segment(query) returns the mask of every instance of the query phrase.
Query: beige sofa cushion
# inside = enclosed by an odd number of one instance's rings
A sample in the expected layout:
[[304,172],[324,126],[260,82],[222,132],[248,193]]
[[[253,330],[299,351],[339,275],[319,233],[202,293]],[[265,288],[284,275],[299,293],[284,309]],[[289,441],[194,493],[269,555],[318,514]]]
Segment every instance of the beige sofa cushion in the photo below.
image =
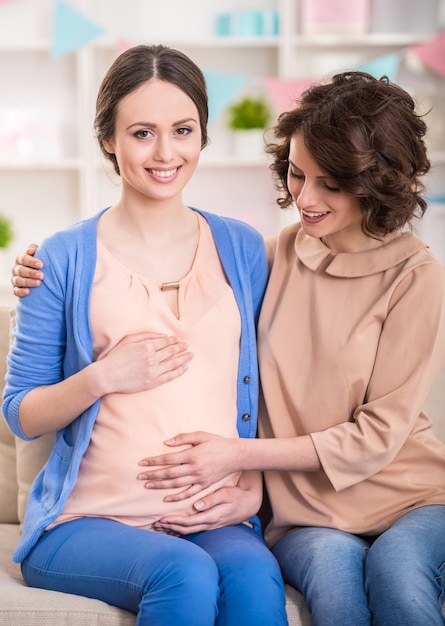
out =
[[18,496],[15,455],[15,441],[13,436],[7,427],[5,422],[2,418],[0,421],[0,490],[1,496],[0,519],[0,523],[18,523],[17,506],[17,500]]
[[20,529],[17,525],[0,525],[0,562],[2,566],[0,570],[0,624],[6,626],[135,626],[135,615],[131,613],[109,605],[101,601],[64,593],[26,587],[21,575],[19,566],[10,560],[11,546],[18,544]]
[[[3,419],[0,422],[0,492],[2,496],[2,505],[0,509],[0,523],[22,523],[28,495],[32,483],[36,475],[44,464],[50,452],[54,439],[54,435],[48,435],[33,441],[27,442],[13,436]],[[0,372],[1,380],[5,379],[6,361],[11,338],[10,330],[15,324],[15,310],[7,307],[0,307]]]
[[[17,484],[15,454],[15,439],[8,428],[4,419],[0,419],[0,492],[1,496],[0,519],[0,523],[15,523],[18,521],[17,512]],[[6,368],[6,359],[9,348],[9,311],[8,307],[0,307],[0,379],[4,380]]]

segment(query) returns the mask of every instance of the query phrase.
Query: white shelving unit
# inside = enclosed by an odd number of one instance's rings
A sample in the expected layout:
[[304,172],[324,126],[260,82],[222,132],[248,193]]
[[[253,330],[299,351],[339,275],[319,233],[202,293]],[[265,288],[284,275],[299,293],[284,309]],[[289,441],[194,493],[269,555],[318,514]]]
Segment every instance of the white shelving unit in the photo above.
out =
[[[100,156],[92,131],[95,96],[100,81],[115,56],[119,41],[135,43],[166,43],[187,52],[203,69],[249,75],[249,88],[257,89],[262,77],[275,76],[289,78],[322,76],[353,67],[374,57],[397,51],[430,38],[432,33],[379,33],[309,36],[301,33],[297,0],[245,0],[247,8],[277,10],[279,15],[280,35],[264,37],[219,37],[214,34],[217,13],[238,9],[239,0],[166,0],[155,5],[147,0],[112,2],[105,0],[68,0],[69,4],[103,27],[107,35],[63,58],[51,59],[54,0],[16,0],[0,6],[0,211],[12,218],[16,235],[13,245],[4,255],[0,284],[7,293],[9,270],[17,253],[32,241],[39,242],[48,234],[113,203],[118,194],[118,182]],[[230,136],[221,118],[209,127],[211,143],[204,151],[198,171],[185,192],[185,199],[191,205],[222,214],[235,216],[250,222],[266,235],[276,233],[289,218],[276,206],[274,189],[265,155],[242,160],[231,155]],[[7,109],[25,117],[32,114],[31,125],[47,125],[45,145],[11,158],[1,152],[1,123]],[[445,195],[445,145],[438,143],[432,154],[434,166],[429,185],[435,195]],[[414,87],[428,85],[422,94],[430,103],[433,90],[445,101],[445,81],[432,76],[416,76]],[[445,132],[442,127],[431,136],[444,138]],[[54,133],[54,155],[47,147]],[[435,118],[438,124],[444,115]]]

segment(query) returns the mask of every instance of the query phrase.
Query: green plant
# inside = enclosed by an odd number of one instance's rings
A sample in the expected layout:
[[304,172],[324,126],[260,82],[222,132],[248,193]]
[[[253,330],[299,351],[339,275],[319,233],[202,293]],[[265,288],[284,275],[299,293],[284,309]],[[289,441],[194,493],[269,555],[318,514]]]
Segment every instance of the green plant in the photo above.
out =
[[229,127],[235,130],[250,129],[266,129],[272,118],[272,112],[266,100],[262,98],[256,98],[246,97],[230,106],[228,110],[228,123]]
[[12,225],[10,219],[0,214],[0,248],[7,248],[11,242],[14,236]]

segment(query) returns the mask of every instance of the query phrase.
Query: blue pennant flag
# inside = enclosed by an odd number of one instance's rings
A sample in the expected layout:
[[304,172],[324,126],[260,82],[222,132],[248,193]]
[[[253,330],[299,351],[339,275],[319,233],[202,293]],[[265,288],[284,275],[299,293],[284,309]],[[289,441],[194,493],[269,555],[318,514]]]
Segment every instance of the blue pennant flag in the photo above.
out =
[[209,103],[209,123],[215,121],[227,107],[231,104],[247,83],[247,77],[241,75],[231,74],[209,71],[204,71],[208,91]]
[[70,53],[104,33],[102,28],[88,19],[64,2],[57,1],[55,8],[54,33],[51,57],[56,58]]
[[388,77],[391,82],[396,82],[397,74],[400,65],[401,57],[401,53],[397,52],[375,58],[363,64],[362,64],[357,68],[361,71],[366,72],[379,79],[384,75]]

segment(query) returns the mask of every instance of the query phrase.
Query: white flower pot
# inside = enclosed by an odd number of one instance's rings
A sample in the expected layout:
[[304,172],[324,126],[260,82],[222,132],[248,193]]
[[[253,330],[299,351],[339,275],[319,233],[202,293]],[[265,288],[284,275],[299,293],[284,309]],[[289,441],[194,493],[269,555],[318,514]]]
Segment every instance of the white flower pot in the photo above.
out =
[[264,155],[264,131],[261,129],[250,129],[246,130],[234,130],[232,134],[232,144],[234,156],[246,158],[259,158]]

